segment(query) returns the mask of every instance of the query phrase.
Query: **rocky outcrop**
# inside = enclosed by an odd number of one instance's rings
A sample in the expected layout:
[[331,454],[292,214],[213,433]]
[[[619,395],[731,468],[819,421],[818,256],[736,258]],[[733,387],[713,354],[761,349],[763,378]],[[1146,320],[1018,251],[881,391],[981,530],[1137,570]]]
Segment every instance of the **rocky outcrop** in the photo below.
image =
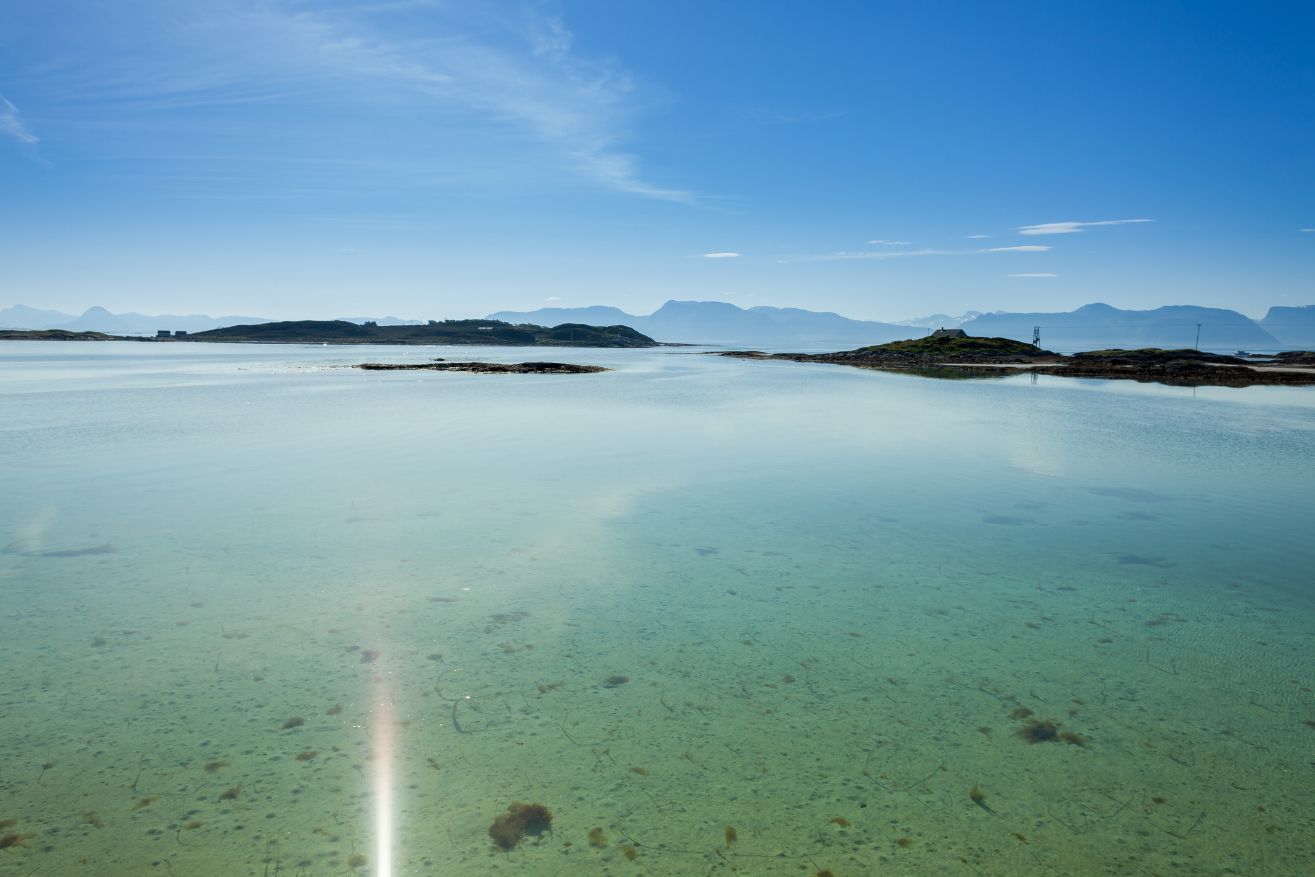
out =
[[607,368],[596,366],[550,362],[528,362],[508,364],[481,362],[451,362],[440,360],[432,362],[413,364],[364,363],[355,367],[362,369],[378,371],[415,370],[462,372],[485,374],[579,374],[605,372]]

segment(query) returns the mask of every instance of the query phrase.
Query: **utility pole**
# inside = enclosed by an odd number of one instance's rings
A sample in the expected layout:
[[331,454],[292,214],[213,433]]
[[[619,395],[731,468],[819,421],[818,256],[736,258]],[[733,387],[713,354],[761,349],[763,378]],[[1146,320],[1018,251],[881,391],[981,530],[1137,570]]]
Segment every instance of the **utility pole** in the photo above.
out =
[[1033,338],[1032,342],[1033,346],[1040,348],[1040,326],[1033,326]]
[[1202,323],[1199,322],[1195,324],[1196,326],[1196,330],[1195,349],[1199,352],[1199,340]]

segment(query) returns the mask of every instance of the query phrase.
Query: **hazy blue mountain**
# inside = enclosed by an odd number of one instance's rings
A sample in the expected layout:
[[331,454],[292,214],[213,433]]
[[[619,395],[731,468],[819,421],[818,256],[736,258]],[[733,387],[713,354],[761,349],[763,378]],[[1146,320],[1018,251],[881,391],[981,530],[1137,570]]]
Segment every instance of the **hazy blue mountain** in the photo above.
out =
[[341,317],[337,319],[341,321],[350,322],[363,325],[368,322],[372,322],[379,326],[416,326],[425,324],[425,320],[406,319],[393,316],[387,316],[383,317]]
[[154,335],[158,329],[179,330],[193,332],[233,325],[269,322],[267,318],[235,315],[216,317],[205,315],[149,315],[132,312],[117,314],[97,305],[89,308],[80,315],[72,315],[56,311],[36,309],[20,304],[0,310],[0,328],[29,329],[62,329],[70,331],[91,331],[122,335]]
[[52,327],[76,331],[95,331],[125,335],[153,335],[159,329],[194,332],[201,331],[232,325],[268,322],[266,318],[243,316],[212,317],[205,315],[148,315],[132,312],[115,314],[98,305],[88,309],[80,316],[68,322]]
[[37,309],[18,304],[0,310],[0,328],[25,329],[31,329],[38,330],[59,327],[77,318],[73,315],[67,314],[58,311]]
[[115,334],[153,334],[157,328],[182,329],[191,331],[188,326],[163,325],[154,317],[136,313],[115,314],[100,306],[93,306],[74,319],[57,327],[71,331],[94,331]]
[[644,320],[646,329],[639,329],[657,340],[700,344],[757,345],[769,345],[781,343],[788,333],[766,315],[745,310],[729,303],[712,301],[704,302],[670,300]]
[[959,327],[972,336],[996,336],[1031,342],[1034,326],[1041,326],[1041,347],[1063,351],[1111,348],[1159,347],[1172,349],[1193,347],[1196,343],[1197,327],[1200,323],[1200,346],[1205,349],[1275,349],[1284,345],[1254,321],[1236,311],[1187,305],[1163,307],[1146,311],[1123,310],[1101,303],[1092,303],[1071,312],[1053,313],[1020,313],[998,312],[984,314]]
[[553,326],[568,322],[599,326],[620,325],[632,325],[629,321],[641,319],[610,306],[594,306],[590,307],[564,308],[556,307],[544,308],[529,312],[503,311],[488,315],[487,319],[493,319],[515,324],[530,324],[546,326]]
[[596,325],[626,325],[660,341],[733,346],[860,346],[907,338],[917,334],[906,327],[849,319],[834,313],[762,306],[746,309],[724,302],[704,302],[671,300],[649,316],[631,315],[613,307],[547,308],[529,312],[498,312],[488,317],[509,322],[553,325],[566,321]]
[[796,308],[781,308],[765,306],[755,306],[748,311],[765,317],[780,329],[788,332],[792,335],[810,339],[815,343],[822,341],[832,341],[840,343],[868,343],[868,339],[880,337],[884,340],[904,339],[912,334],[904,327],[873,321],[864,321],[847,318],[833,312],[819,312]]
[[953,316],[939,313],[907,320],[896,321],[895,325],[927,328],[931,329],[950,328],[959,328],[964,324],[982,315],[983,312],[971,310],[957,316]]
[[1315,349],[1315,305],[1295,307],[1273,306],[1259,322],[1260,326],[1279,339],[1283,346],[1307,349]]

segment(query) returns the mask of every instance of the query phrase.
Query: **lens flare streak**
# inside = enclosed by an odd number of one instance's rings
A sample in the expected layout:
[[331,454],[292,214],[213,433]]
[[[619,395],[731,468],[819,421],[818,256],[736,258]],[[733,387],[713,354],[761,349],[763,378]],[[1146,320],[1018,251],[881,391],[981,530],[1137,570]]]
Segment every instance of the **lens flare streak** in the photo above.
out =
[[376,877],[392,877],[393,830],[393,766],[394,732],[392,692],[387,682],[380,682],[377,690],[372,730],[374,759],[373,764],[373,785]]

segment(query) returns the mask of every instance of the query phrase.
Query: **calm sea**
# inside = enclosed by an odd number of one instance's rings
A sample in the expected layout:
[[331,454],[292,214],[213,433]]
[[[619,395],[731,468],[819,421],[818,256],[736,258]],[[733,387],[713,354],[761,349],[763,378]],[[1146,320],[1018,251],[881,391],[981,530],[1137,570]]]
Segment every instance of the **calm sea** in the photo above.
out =
[[[837,875],[1305,875],[1315,867],[1315,389],[1200,389],[1029,377],[949,382],[818,365],[728,360],[685,349],[552,351],[9,342],[0,355],[0,875]],[[574,377],[365,372],[341,367],[359,361],[418,361],[434,356],[504,361],[543,358],[608,365],[614,372]],[[488,828],[516,802],[550,808],[552,825],[503,850]]]

